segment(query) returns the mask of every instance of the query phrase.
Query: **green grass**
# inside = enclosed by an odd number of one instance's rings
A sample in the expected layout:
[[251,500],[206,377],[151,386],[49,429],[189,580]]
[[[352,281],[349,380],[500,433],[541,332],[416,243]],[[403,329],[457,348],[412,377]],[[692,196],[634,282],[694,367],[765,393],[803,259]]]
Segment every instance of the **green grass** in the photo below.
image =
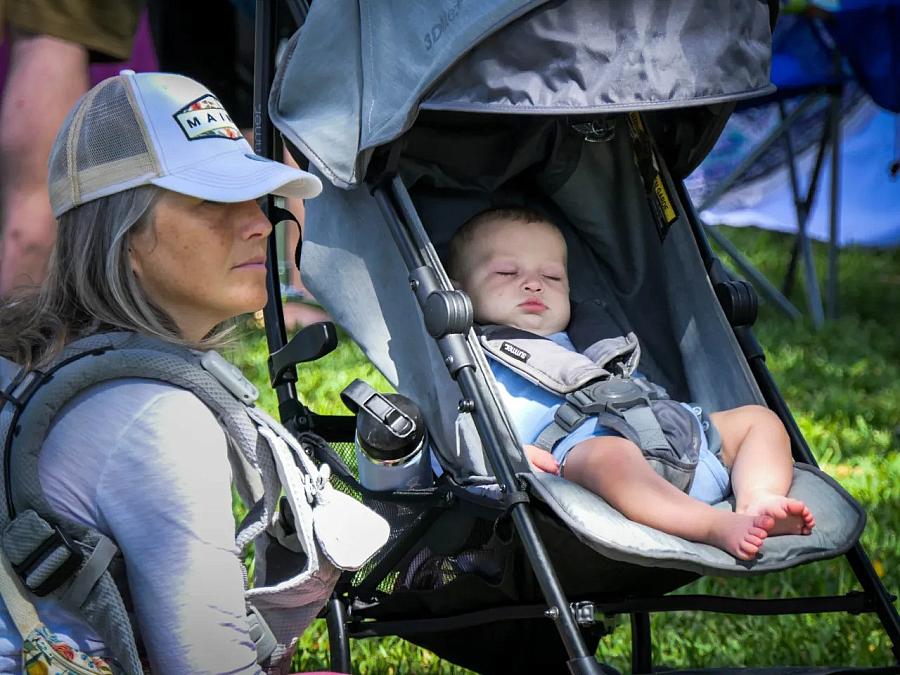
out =
[[[861,540],[890,593],[900,590],[900,471],[900,339],[900,251],[880,252],[853,249],[841,252],[840,319],[815,332],[807,321],[789,322],[770,305],[763,305],[754,331],[766,349],[767,362],[805,436],[823,468],[863,504],[870,516]],[[702,667],[750,665],[884,665],[892,662],[891,646],[874,617],[839,615],[756,618],[687,612],[653,616],[654,664],[675,667]],[[701,579],[678,592],[753,597],[795,597],[804,594],[839,594],[858,587],[848,565],[842,558],[753,579]],[[301,366],[298,390],[303,401],[318,413],[345,413],[337,393],[357,376],[384,390],[387,384],[350,341],[343,339],[338,350],[321,361]],[[398,638],[353,641],[355,673],[467,673]],[[789,254],[790,240],[787,236],[753,230],[726,230],[726,234],[770,279],[780,281]],[[260,330],[251,327],[242,338],[233,358],[263,389],[263,406],[274,411],[274,395],[265,389],[265,344]],[[319,620],[304,635],[295,665],[308,670],[328,668],[327,633]],[[604,660],[626,672],[630,669],[630,629],[626,620],[600,643],[599,652]],[[825,247],[815,246],[816,261],[824,279]],[[791,297],[798,307],[804,307],[802,284]]]

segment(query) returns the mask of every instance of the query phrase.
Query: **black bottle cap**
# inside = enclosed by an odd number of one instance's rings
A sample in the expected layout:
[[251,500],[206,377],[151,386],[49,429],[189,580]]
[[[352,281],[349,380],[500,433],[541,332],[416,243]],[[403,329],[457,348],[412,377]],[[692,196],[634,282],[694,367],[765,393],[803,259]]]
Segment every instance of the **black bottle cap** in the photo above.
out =
[[386,412],[382,420],[360,408],[357,418],[357,436],[360,447],[368,456],[377,461],[397,461],[409,456],[420,446],[425,433],[425,426],[418,406],[408,398],[399,394],[383,394],[395,409]]

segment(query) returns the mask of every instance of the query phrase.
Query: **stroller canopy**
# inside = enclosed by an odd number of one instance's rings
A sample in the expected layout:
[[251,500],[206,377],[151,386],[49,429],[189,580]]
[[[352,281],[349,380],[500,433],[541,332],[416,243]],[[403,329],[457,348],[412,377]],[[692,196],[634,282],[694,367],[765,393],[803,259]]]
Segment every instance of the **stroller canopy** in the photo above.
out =
[[594,115],[600,113],[679,108],[725,103],[770,93],[771,7],[760,0],[654,0],[569,0],[561,3],[544,0],[446,0],[424,3],[395,0],[368,2],[336,0],[314,3],[306,24],[290,43],[275,80],[269,105],[272,121],[336,187],[353,188],[363,179],[373,149],[398,137],[411,127],[420,109],[502,113]]

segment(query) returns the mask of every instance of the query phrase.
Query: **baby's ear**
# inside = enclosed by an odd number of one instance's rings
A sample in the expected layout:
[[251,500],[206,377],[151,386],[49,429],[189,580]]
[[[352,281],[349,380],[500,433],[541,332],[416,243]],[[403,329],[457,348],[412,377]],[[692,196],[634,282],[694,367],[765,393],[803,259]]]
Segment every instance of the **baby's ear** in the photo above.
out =
[[450,278],[450,281],[452,285],[455,290],[464,290],[461,285],[459,281],[455,280],[457,279]]

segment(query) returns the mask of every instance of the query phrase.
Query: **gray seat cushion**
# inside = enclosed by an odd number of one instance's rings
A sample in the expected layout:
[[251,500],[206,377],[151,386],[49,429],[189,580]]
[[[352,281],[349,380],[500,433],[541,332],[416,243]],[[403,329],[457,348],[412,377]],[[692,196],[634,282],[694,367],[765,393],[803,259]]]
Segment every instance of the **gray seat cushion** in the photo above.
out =
[[[809,465],[797,463],[794,468],[794,481],[789,495],[805,502],[816,517],[816,525],[810,536],[786,535],[767,538],[760,554],[754,561],[741,561],[713,546],[692,542],[631,521],[606,503],[603,499],[574,483],[554,475],[543,473],[528,474],[527,478],[532,491],[586,544],[603,555],[612,559],[644,566],[667,567],[716,576],[734,576],[765,573],[843,554],[856,543],[864,527],[866,516],[861,506],[827,474]],[[733,504],[727,501],[717,504],[716,508],[733,509]]]

